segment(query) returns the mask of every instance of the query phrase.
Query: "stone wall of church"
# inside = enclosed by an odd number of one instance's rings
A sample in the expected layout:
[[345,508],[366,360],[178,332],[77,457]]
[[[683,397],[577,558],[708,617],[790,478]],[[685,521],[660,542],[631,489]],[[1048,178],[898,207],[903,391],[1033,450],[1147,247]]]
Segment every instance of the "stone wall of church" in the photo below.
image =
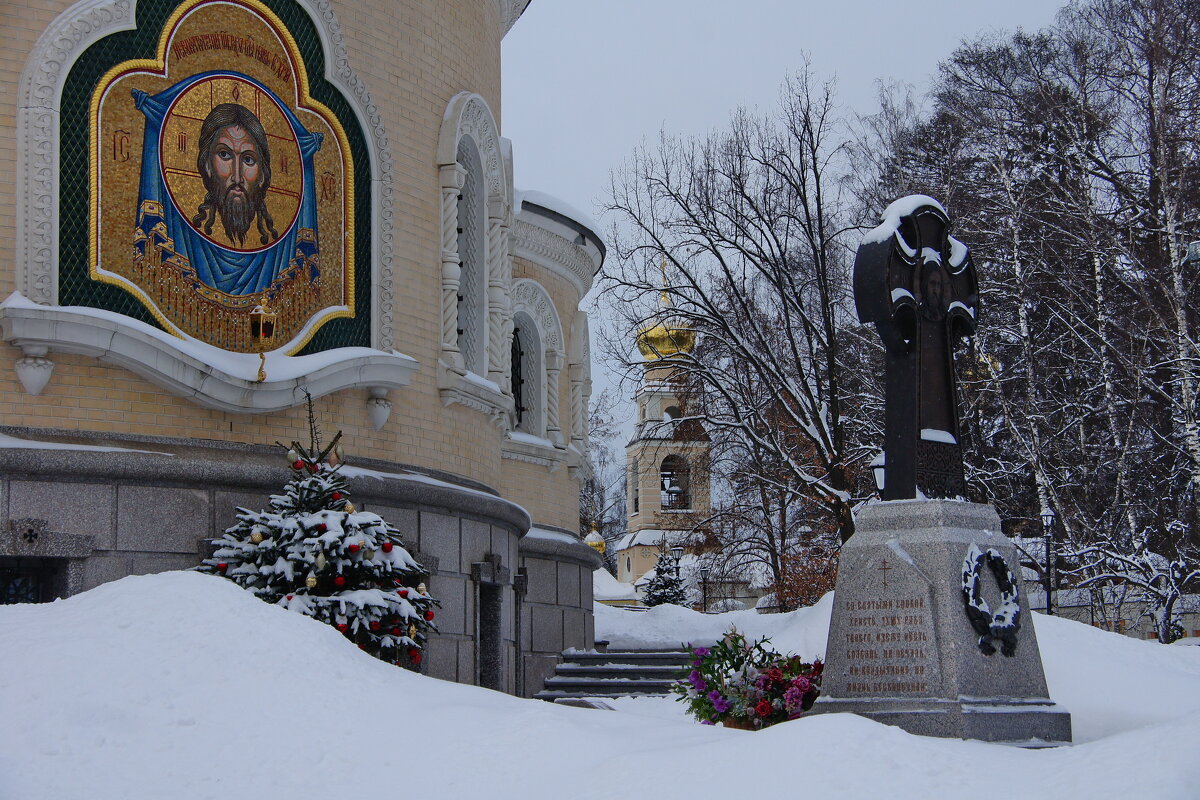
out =
[[[423,668],[436,677],[472,683],[491,673],[495,689],[532,695],[562,648],[592,646],[591,573],[599,559],[577,539],[579,460],[548,465],[503,458],[505,431],[495,418],[461,403],[447,404],[437,382],[442,343],[443,198],[437,151],[448,103],[461,92],[478,93],[499,121],[501,13],[513,0],[331,0],[351,67],[370,94],[370,111],[378,113],[374,137],[386,136],[391,162],[391,315],[393,347],[418,362],[407,386],[390,389],[391,415],[378,431],[370,424],[367,388],[342,389],[314,399],[314,413],[326,437],[340,429],[349,464],[368,466],[391,478],[357,477],[350,484],[357,502],[395,524],[433,573],[428,588],[443,603]],[[266,414],[212,410],[121,367],[84,355],[51,350],[52,377],[37,396],[27,393],[12,367],[23,351],[0,341],[0,433],[68,446],[59,450],[0,446],[0,534],[10,519],[44,519],[56,542],[94,548],[89,556],[72,555],[71,593],[123,576],[193,566],[203,552],[204,542],[230,525],[237,504],[257,507],[287,479],[273,442],[308,441],[308,417],[303,404]],[[63,0],[11,0],[0,4],[0,138],[16,142],[20,76],[44,31],[72,4]],[[18,147],[0,149],[0,231],[0,300],[17,289],[15,240],[18,197]],[[533,278],[546,290],[558,312],[568,353],[580,291],[545,268],[514,258],[513,278]],[[556,402],[565,441],[571,440],[570,380],[564,359]],[[125,14],[133,0],[85,0],[73,8]],[[0,540],[0,555],[19,555],[20,536]],[[161,0],[137,0],[137,8],[156,8]],[[86,34],[87,20],[70,33]]]
[[[341,25],[351,65],[368,87],[386,130],[393,163],[394,305],[395,347],[422,364],[407,388],[391,392],[392,416],[381,431],[372,430],[366,418],[366,390],[346,390],[317,400],[325,428],[344,431],[347,444],[363,456],[404,461],[451,472],[494,486],[501,482],[500,430],[463,405],[444,407],[437,393],[435,372],[440,334],[440,193],[435,153],[444,110],[454,94],[467,90],[482,94],[498,117],[500,105],[500,44],[502,32],[495,3],[472,0],[335,0],[331,5]],[[242,414],[205,409],[122,369],[101,364],[94,358],[55,353],[53,377],[38,398],[25,393],[10,367],[21,355],[19,350],[0,343],[0,420],[4,425],[207,439],[254,444],[307,438],[306,414],[302,407],[266,414]],[[60,0],[20,0],[0,4],[0,23],[7,44],[0,56],[0,89],[10,101],[0,104],[0,139],[14,142],[17,87],[22,69],[43,29],[71,4]],[[0,253],[0,299],[16,289],[12,268],[15,233],[15,148],[0,148],[0,193]]]

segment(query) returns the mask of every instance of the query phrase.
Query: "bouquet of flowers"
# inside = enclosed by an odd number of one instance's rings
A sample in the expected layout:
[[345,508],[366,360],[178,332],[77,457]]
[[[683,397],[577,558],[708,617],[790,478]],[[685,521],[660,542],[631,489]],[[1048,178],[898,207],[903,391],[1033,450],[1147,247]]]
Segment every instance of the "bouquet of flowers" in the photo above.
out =
[[796,718],[811,708],[818,695],[823,665],[819,659],[809,663],[794,655],[784,656],[767,648],[768,638],[750,642],[733,629],[712,648],[700,647],[693,649],[692,669],[686,678],[673,687],[679,701],[687,703],[689,712],[703,724],[717,724],[755,730]]

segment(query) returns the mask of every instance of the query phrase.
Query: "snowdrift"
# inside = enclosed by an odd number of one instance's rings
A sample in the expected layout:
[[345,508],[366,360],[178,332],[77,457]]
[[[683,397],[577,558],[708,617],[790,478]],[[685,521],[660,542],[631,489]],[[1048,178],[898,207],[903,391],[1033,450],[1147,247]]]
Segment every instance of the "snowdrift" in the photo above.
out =
[[[1151,646],[1059,620],[1037,619],[1053,693],[1086,723],[1093,741],[1056,750],[1026,751],[982,743],[926,739],[849,715],[814,716],[756,733],[700,726],[685,720],[559,707],[415,675],[373,660],[323,624],[263,603],[224,580],[189,572],[126,578],[53,605],[0,606],[0,797],[27,800],[170,798],[312,798],[386,796],[440,797],[609,798],[627,797],[631,786],[657,798],[814,795],[827,798],[885,796],[899,800],[934,797],[1008,798],[1025,793],[1060,798],[1095,796],[1196,797],[1200,770],[1193,748],[1200,735],[1200,649]],[[764,617],[784,642],[812,643],[828,616],[818,608],[792,619]]]

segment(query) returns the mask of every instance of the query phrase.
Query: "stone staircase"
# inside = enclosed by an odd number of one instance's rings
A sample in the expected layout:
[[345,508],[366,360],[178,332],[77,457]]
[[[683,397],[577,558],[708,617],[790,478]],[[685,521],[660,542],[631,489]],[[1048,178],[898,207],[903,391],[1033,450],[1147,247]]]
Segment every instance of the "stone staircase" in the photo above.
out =
[[544,688],[533,697],[552,702],[567,702],[585,698],[621,697],[669,694],[671,686],[685,676],[692,657],[687,651],[678,650],[599,651],[569,649],[563,652],[555,673],[546,680]]

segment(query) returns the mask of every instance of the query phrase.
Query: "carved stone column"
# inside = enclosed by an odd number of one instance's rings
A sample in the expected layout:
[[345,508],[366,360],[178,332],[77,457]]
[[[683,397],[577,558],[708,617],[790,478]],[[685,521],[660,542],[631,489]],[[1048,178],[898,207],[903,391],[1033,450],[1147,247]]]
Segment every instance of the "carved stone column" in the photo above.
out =
[[556,351],[547,351],[546,359],[546,437],[557,446],[563,446],[564,442],[559,417],[560,394],[559,387],[563,357],[561,353]]
[[511,264],[508,251],[509,229],[505,215],[490,208],[487,224],[488,296],[488,378],[500,386],[503,391],[510,392],[512,318],[510,307]]
[[458,201],[464,184],[466,172],[462,166],[456,163],[440,167],[439,171],[442,187],[442,246],[441,250],[442,272],[442,347],[443,359],[448,365],[465,370],[463,358],[458,346],[458,296],[460,288],[461,262],[458,252]]
[[583,364],[573,363],[568,366],[571,417],[570,422],[570,443],[581,453],[585,451],[586,445],[585,433],[586,413],[584,398],[584,375]]

